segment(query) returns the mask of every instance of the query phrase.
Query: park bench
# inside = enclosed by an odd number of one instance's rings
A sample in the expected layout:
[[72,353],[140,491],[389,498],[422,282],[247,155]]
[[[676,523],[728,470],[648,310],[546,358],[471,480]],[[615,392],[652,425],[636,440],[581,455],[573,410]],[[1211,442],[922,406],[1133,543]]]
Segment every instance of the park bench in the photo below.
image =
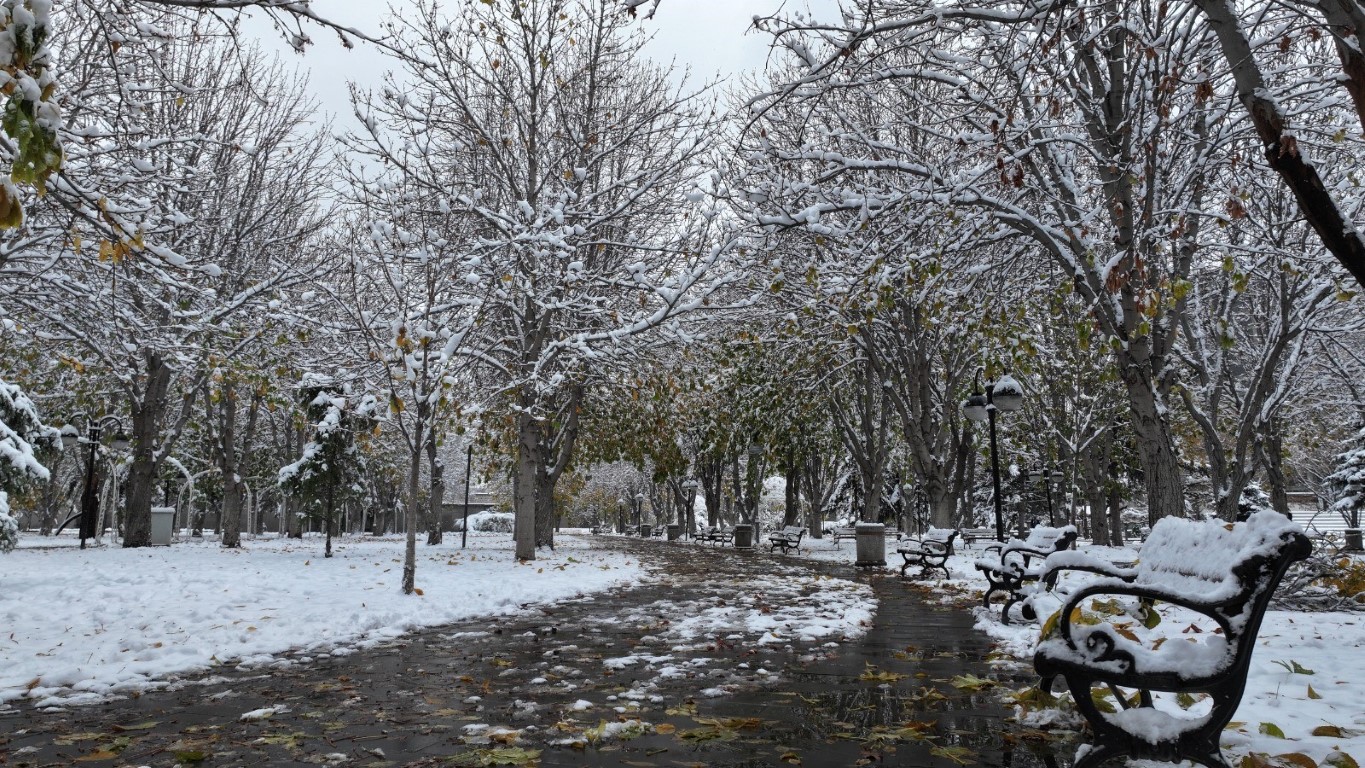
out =
[[733,542],[733,529],[729,529],[721,527],[706,527],[697,535],[696,540],[715,544],[727,544]]
[[992,528],[961,528],[959,534],[966,545],[970,546],[977,541],[994,541],[996,537],[996,531]]
[[[1256,639],[1267,604],[1288,567],[1311,554],[1311,543],[1293,522],[1270,509],[1253,514],[1246,523],[1231,524],[1162,518],[1153,528],[1132,570],[1090,562],[1072,563],[1071,552],[1050,559],[1045,576],[1051,582],[1054,570],[1084,570],[1105,575],[1071,593],[1041,639],[1034,660],[1043,691],[1049,691],[1058,676],[1066,679],[1078,709],[1091,724],[1095,744],[1074,767],[1089,768],[1121,756],[1179,762],[1186,759],[1210,768],[1228,768],[1219,748],[1220,736],[1240,704]],[[1164,610],[1184,614],[1170,626],[1184,626],[1189,616],[1218,625],[1210,631],[1183,634],[1146,644],[1132,631],[1133,621],[1116,623],[1084,614],[1082,602],[1103,595],[1113,601],[1120,597],[1136,598],[1138,611],[1154,611],[1155,603],[1169,604]],[[1212,706],[1201,705],[1200,716],[1175,714],[1153,707],[1153,691],[1174,696],[1207,694]],[[1091,687],[1102,684],[1118,701],[1118,711],[1106,715],[1094,701]],[[1136,697],[1126,699],[1121,688],[1136,689]]]
[[947,559],[954,553],[953,544],[960,532],[953,529],[943,529],[930,527],[922,537],[907,539],[899,544],[896,551],[903,557],[904,562],[901,568],[901,577],[905,577],[907,569],[912,565],[920,565],[920,578],[927,576],[930,570],[936,568],[943,571],[945,578],[951,577],[946,565]]
[[846,527],[838,527],[834,528],[831,537],[836,546],[841,539],[856,539],[856,526],[848,526]]
[[769,534],[770,552],[780,548],[785,555],[792,548],[799,552],[800,544],[806,532],[806,528],[798,526],[787,526],[782,529]]
[[[976,560],[975,567],[987,578],[988,586],[984,595],[984,604],[989,608],[993,593],[1002,592],[1007,595],[1001,614],[1002,623],[1009,624],[1010,607],[1027,597],[1026,585],[1039,581],[1043,562],[1049,555],[1069,549],[1078,535],[1075,526],[1056,527],[1036,526],[1024,540],[1012,539],[1004,544],[994,544],[986,548],[986,557]],[[1033,619],[1031,606],[1026,604],[1024,608],[1025,618]]]

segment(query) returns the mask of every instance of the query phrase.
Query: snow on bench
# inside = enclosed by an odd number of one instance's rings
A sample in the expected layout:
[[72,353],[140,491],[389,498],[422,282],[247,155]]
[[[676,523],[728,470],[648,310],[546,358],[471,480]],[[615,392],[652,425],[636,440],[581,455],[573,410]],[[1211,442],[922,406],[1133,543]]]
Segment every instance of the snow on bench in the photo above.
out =
[[[1050,583],[1058,570],[1079,569],[1106,575],[1072,593],[1054,619],[1047,620],[1034,660],[1044,690],[1050,690],[1057,676],[1066,679],[1078,709],[1093,727],[1096,745],[1077,761],[1074,768],[1091,768],[1118,756],[1173,761],[1188,759],[1205,766],[1225,766],[1218,739],[1240,703],[1256,638],[1268,601],[1290,564],[1309,556],[1312,545],[1296,524],[1276,512],[1265,510],[1236,525],[1164,517],[1153,528],[1133,569],[1110,567],[1064,554],[1048,557],[1043,578]],[[1138,598],[1137,615],[1152,625],[1155,602],[1167,603],[1216,623],[1216,629],[1144,644],[1133,630],[1143,628],[1129,614],[1112,612],[1113,601],[1099,619],[1085,612],[1083,603],[1098,596]],[[1207,694],[1212,703],[1198,716],[1174,714],[1153,708],[1153,691],[1175,694]],[[1121,710],[1105,715],[1094,701],[1091,687],[1100,684],[1113,694]],[[1137,689],[1136,708],[1119,688]]]

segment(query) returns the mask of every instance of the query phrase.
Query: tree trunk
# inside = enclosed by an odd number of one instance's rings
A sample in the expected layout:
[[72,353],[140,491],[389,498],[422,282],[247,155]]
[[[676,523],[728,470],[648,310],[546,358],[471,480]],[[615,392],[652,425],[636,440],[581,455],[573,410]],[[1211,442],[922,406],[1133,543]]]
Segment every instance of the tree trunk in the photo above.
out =
[[957,504],[957,498],[947,477],[935,474],[924,478],[924,490],[930,509],[930,521],[932,526],[939,528],[951,528]]
[[[288,494],[284,494],[281,506],[287,538],[292,539],[303,539],[303,521],[299,513],[298,502]],[[292,419],[286,415],[284,429],[285,454],[290,462],[302,455],[303,430],[295,427]]]
[[55,458],[50,463],[48,480],[42,484],[40,535],[49,537],[57,524],[62,521],[57,519],[61,500],[63,496],[60,483],[59,474],[66,452],[62,451],[57,453]]
[[540,429],[530,411],[531,403],[528,398],[522,397],[522,411],[518,415],[518,442],[513,486],[515,525],[515,557],[523,562],[535,560],[536,484],[536,470],[540,449]]
[[402,594],[413,594],[415,587],[416,532],[418,527],[418,515],[420,508],[420,475],[425,433],[423,428],[425,424],[429,405],[419,401],[410,450],[410,462],[408,484],[408,501],[405,520],[406,526],[405,549],[402,582]]
[[[1110,542],[1111,546],[1123,546],[1122,496],[1118,483],[1112,481],[1108,483],[1108,509],[1110,533],[1111,537]],[[1112,468],[1117,470],[1116,465]]]
[[1290,516],[1287,486],[1283,470],[1283,447],[1279,420],[1274,418],[1255,446],[1257,460],[1265,472],[1272,508],[1284,515]]
[[800,499],[801,479],[800,464],[796,457],[795,450],[789,448],[787,452],[787,460],[784,467],[786,483],[784,502],[784,526],[795,526],[801,518]]
[[439,457],[435,428],[428,433],[426,444],[430,481],[429,511],[428,516],[429,520],[427,544],[432,546],[441,544],[443,540],[443,507],[445,487],[444,478],[444,463]]
[[537,548],[542,547],[554,548],[554,491],[555,483],[546,462],[539,461],[535,469],[536,486],[535,503],[535,544]]
[[1131,423],[1136,436],[1138,451],[1144,473],[1144,480],[1150,519],[1154,520],[1169,516],[1185,517],[1186,513],[1184,501],[1184,478],[1175,449],[1169,426],[1161,412],[1152,383],[1143,373],[1143,366],[1121,354],[1119,364],[1129,397]]
[[131,402],[133,454],[132,464],[129,471],[126,510],[126,527],[123,546],[127,548],[150,546],[151,509],[158,474],[164,457],[160,453],[159,441],[161,428],[167,406],[166,399],[172,372],[158,354],[150,352],[146,354],[146,377],[141,399]]
[[707,526],[716,528],[720,523],[723,477],[723,461],[713,458],[698,458],[697,473],[701,487],[707,514]]
[[[223,491],[221,518],[222,535],[220,544],[227,549],[240,547],[242,497],[243,489],[235,459],[236,429],[236,388],[232,383],[225,381],[220,391],[220,400],[216,405],[209,396],[205,398],[205,410],[210,440],[215,443],[212,451],[222,477]],[[213,428],[217,421],[217,430]]]

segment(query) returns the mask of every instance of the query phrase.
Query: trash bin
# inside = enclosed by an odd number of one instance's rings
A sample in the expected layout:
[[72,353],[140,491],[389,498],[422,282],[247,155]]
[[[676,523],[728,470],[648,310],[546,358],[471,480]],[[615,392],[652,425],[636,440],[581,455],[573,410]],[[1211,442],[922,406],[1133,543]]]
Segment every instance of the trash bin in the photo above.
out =
[[867,523],[861,522],[856,525],[855,531],[856,539],[856,567],[878,567],[886,565],[885,554],[885,526],[880,523]]
[[651,536],[651,524],[643,524],[639,526],[640,537],[647,538]]
[[681,524],[669,524],[666,528],[667,541],[675,541],[679,539],[681,534]]
[[175,507],[151,507],[150,543],[154,546],[170,546],[174,524]]
[[753,526],[748,524],[739,524],[734,527],[734,547],[747,549],[753,547]]
[[1362,551],[1362,533],[1361,529],[1355,528],[1349,528],[1345,530],[1345,550],[1355,552]]

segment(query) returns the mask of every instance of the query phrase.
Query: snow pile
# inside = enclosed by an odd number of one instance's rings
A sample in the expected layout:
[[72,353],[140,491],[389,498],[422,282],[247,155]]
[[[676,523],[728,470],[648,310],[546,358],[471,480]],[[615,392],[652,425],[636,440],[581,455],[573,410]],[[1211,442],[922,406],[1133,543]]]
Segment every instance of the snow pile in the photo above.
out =
[[182,544],[169,548],[16,550],[3,563],[5,590],[0,595],[0,705],[27,697],[40,707],[88,703],[164,686],[170,676],[198,672],[229,661],[255,666],[293,663],[280,654],[337,655],[390,640],[412,630],[480,616],[512,613],[531,603],[547,603],[639,580],[642,570],[622,553],[591,550],[591,541],[565,540],[558,550],[526,565],[513,561],[510,536],[474,535],[467,550],[454,543],[419,548],[417,583],[423,594],[404,598],[399,591],[404,543],[400,537],[337,540],[336,557],[324,560],[318,540],[250,540],[245,550],[223,550],[214,543]]
[[663,636],[679,643],[689,643],[737,634],[757,636],[757,643],[762,645],[794,641],[809,642],[825,639],[850,639],[862,636],[868,630],[876,605],[873,591],[869,586],[855,582],[800,573],[744,577],[746,588],[739,593],[736,600],[720,605],[698,601],[684,601],[677,604],[675,615],[680,617],[667,628]]
[[[469,531],[474,532],[499,533],[512,533],[514,529],[514,515],[509,512],[484,511],[468,515]],[[457,531],[463,531],[464,517],[457,517],[454,521],[453,528]]]

